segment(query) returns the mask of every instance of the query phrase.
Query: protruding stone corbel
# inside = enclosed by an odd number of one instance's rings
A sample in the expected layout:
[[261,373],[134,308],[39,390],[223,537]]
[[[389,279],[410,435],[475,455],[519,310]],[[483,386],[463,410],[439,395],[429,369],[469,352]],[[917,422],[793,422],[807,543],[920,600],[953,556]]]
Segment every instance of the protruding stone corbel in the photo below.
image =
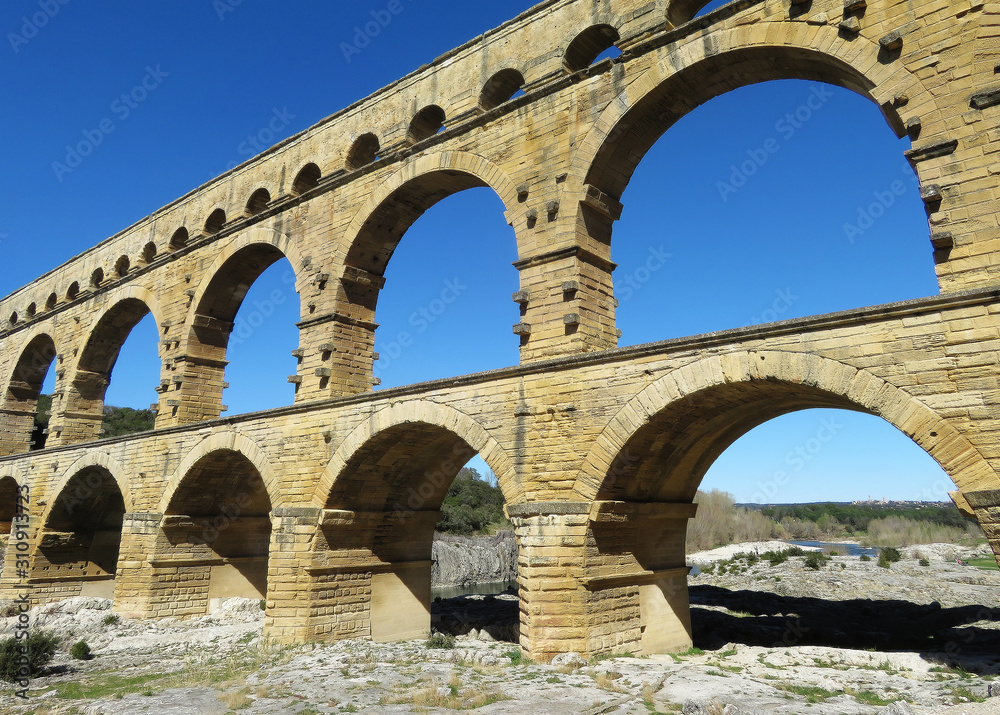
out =
[[614,221],[620,220],[623,210],[623,206],[620,202],[591,185],[586,185],[583,199],[581,201],[582,204],[589,207],[604,216]]

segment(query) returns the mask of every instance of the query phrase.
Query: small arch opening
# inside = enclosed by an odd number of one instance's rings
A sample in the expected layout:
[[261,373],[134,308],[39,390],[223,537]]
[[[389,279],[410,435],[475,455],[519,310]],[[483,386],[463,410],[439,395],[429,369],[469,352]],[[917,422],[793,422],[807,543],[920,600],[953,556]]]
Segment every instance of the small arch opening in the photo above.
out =
[[318,166],[312,162],[304,166],[295,177],[292,187],[292,194],[297,196],[317,187],[321,177],[321,172]]
[[127,256],[121,256],[115,264],[115,275],[120,278],[127,276],[131,267],[131,262]]
[[373,133],[366,133],[358,138],[354,143],[349,151],[346,163],[348,170],[356,170],[375,162],[378,158],[378,154],[380,150],[380,144],[378,139]]
[[187,229],[184,226],[175,231],[170,240],[169,246],[173,251],[184,247],[187,243],[189,236]]
[[227,218],[224,210],[220,208],[212,212],[206,221],[205,226],[205,231],[209,234],[216,234],[222,230],[226,223]]
[[141,254],[142,262],[147,265],[153,262],[157,255],[157,248],[154,242],[149,242],[144,247]]
[[525,83],[524,77],[519,71],[512,69],[504,69],[493,75],[487,82],[482,91],[479,104],[483,110],[490,110],[508,101],[520,92]]
[[80,291],[80,287],[78,282],[74,281],[69,287],[66,294],[68,300],[75,300],[78,296]]
[[58,303],[58,298],[56,293],[51,293],[47,299],[45,305],[47,310],[51,310],[55,308]]
[[444,110],[436,105],[431,105],[419,111],[412,120],[409,128],[407,138],[408,144],[412,145],[431,137],[443,130],[446,117]]
[[12,325],[17,323],[19,321],[19,317],[17,312],[15,310],[10,316],[9,321]]
[[265,209],[271,200],[271,194],[264,188],[260,188],[253,193],[249,199],[246,206],[246,213],[251,216],[259,213]]
[[36,303],[32,302],[29,305],[26,310],[26,315],[30,318],[34,317],[37,312],[37,308]]
[[579,34],[567,48],[564,58],[564,66],[570,72],[575,72],[588,68],[597,61],[621,53],[616,46],[620,39],[620,34],[615,28],[609,25],[604,24],[590,27]]
[[7,535],[11,533],[13,520],[17,513],[17,506],[19,490],[17,482],[11,477],[5,477],[0,480],[0,535]]
[[102,268],[98,268],[93,271],[91,278],[91,287],[97,288],[101,286],[104,281],[104,272]]

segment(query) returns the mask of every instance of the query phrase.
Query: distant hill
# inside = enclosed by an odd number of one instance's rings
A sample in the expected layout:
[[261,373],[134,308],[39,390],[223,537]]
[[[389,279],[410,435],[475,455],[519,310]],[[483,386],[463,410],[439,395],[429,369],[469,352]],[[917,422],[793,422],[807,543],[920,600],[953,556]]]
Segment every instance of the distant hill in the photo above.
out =
[[[151,410],[145,409],[140,410],[124,407],[104,406],[103,415],[101,438],[121,436],[153,429],[155,421],[155,415]],[[51,403],[52,399],[50,395],[40,395],[38,399],[34,430],[32,437],[33,449],[43,449],[47,438],[47,431],[51,414]]]

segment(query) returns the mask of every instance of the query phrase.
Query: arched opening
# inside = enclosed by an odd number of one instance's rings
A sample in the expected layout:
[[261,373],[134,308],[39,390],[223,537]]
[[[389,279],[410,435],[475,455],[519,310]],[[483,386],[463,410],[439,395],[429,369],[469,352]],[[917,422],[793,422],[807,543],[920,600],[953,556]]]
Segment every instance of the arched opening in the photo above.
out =
[[701,17],[731,3],[734,0],[670,0],[667,13],[668,20],[673,26],[677,27],[697,17]]
[[570,72],[576,72],[588,68],[597,61],[611,55],[612,48],[615,48],[620,39],[620,35],[616,28],[609,25],[604,24],[589,27],[578,35],[569,45],[564,56],[564,66]]
[[[381,642],[428,637],[433,615],[437,631],[463,636],[475,628],[485,629],[497,640],[518,642],[518,601],[510,582],[516,578],[517,546],[502,511],[503,492],[482,479],[481,474],[465,467],[477,454],[467,441],[447,429],[419,421],[389,427],[366,441],[348,460],[336,477],[325,505],[325,517],[316,541],[316,562],[330,564],[330,574],[315,568],[314,575],[324,586],[320,612],[332,611],[351,594],[345,588],[361,588],[371,594],[371,610],[363,634]],[[462,549],[482,551],[495,570],[490,579],[503,579],[508,583],[480,584],[456,554]],[[480,623],[467,609],[466,595],[483,594],[495,603],[500,616]],[[338,584],[339,563],[352,558],[354,579]],[[483,529],[501,532],[490,538],[459,538],[439,531],[470,535]],[[432,604],[432,588],[448,583],[463,589],[437,590]]]
[[226,598],[264,599],[267,591],[267,571],[271,529],[271,502],[260,472],[248,458],[234,450],[222,449],[202,457],[190,468],[171,497],[163,521],[163,538],[157,554],[157,568],[177,569],[170,563],[180,561],[185,565],[177,579],[159,586],[157,597],[175,604],[173,616],[195,616],[213,612]]
[[46,445],[54,382],[54,371],[52,367],[56,357],[56,349],[52,338],[44,333],[33,338],[23,350],[13,371],[4,396],[0,435],[0,454],[8,455],[43,449]]
[[47,299],[45,304],[47,310],[52,310],[57,306],[58,302],[58,297],[55,293],[51,293]]
[[16,480],[10,476],[0,479],[0,569],[2,567],[8,541],[7,537],[11,532],[14,518],[18,513],[18,503],[20,492]]
[[247,215],[250,216],[257,214],[264,210],[271,199],[270,193],[265,188],[260,188],[253,193],[247,202],[246,211]]
[[211,235],[220,232],[225,225],[227,220],[226,212],[220,208],[214,210],[209,216],[205,224],[205,232]]
[[[76,443],[147,430],[153,428],[153,414],[148,408],[157,401],[154,388],[159,385],[161,363],[158,350],[158,332],[149,308],[141,299],[130,298],[120,301],[105,313],[93,329],[79,359],[67,397],[66,416],[63,423],[55,427],[62,443]],[[130,369],[115,371],[123,355]],[[111,388],[113,371],[115,379]]]
[[[357,335],[357,342],[370,341],[360,354],[378,352],[374,375],[383,387],[515,364],[518,360],[516,340],[511,337],[510,326],[517,321],[517,309],[509,300],[519,287],[519,277],[511,264],[517,259],[512,231],[503,218],[504,205],[480,178],[465,172],[442,170],[425,174],[401,186],[383,201],[362,226],[346,258],[348,270],[340,285],[339,310],[365,327],[380,324],[377,340],[372,329]],[[477,325],[477,341],[456,341],[442,336],[465,333],[470,325]],[[475,226],[477,260],[474,266],[467,259],[470,227]],[[383,284],[394,286],[375,317]],[[397,249],[406,255],[391,268],[389,264]],[[366,373],[357,379],[371,381],[371,367],[358,366]],[[404,233],[409,235],[405,245],[399,246]],[[495,216],[496,220],[484,221],[485,216]]]
[[169,242],[169,246],[171,250],[176,250],[184,247],[187,243],[189,237],[187,229],[184,227],[179,228],[173,233]]
[[[255,243],[242,248],[231,256],[214,275],[199,300],[192,336],[202,353],[212,358],[214,363],[199,368],[198,380],[212,386],[202,393],[207,402],[212,390],[228,382],[225,407],[237,414],[289,404],[294,396],[294,388],[287,383],[287,376],[295,373],[295,360],[291,354],[298,346],[298,330],[296,326],[301,317],[294,270],[281,251],[271,243]],[[223,397],[220,389],[215,398],[222,407]]]
[[[915,236],[927,235],[927,220],[917,181],[902,153],[910,144],[887,129],[901,125],[900,117],[870,101],[871,83],[840,61],[806,50],[769,48],[766,53],[751,48],[704,60],[661,83],[620,120],[588,171],[587,183],[626,205],[611,242],[611,221],[595,214],[585,216],[593,238],[612,243],[610,258],[620,266],[613,275],[622,346],[922,297],[937,292],[931,251],[915,249]],[[828,142],[828,136],[850,125],[856,145],[865,148],[849,157]],[[660,205],[665,194],[678,206],[698,206],[706,210],[672,212],[669,226],[663,223]],[[715,79],[709,84],[690,83],[689,72],[706,70]],[[888,218],[871,222],[866,218],[873,203],[877,214]],[[702,139],[708,131],[714,138],[708,146]],[[664,306],[685,306],[684,310],[662,310]]]
[[[619,424],[609,425],[599,446],[593,450],[587,464],[601,463],[597,471],[583,470],[599,478],[587,481],[601,509],[593,510],[587,540],[596,546],[588,556],[589,568],[599,572],[603,565],[615,564],[620,573],[636,573],[634,597],[639,614],[639,648],[648,653],[689,648],[693,633],[688,600],[688,584],[684,553],[690,518],[694,516],[693,499],[709,468],[740,438],[764,424],[787,415],[809,415],[812,430],[798,443],[781,450],[782,462],[755,491],[789,488],[795,467],[810,461],[844,434],[839,417],[843,412],[815,414],[814,407],[875,415],[873,409],[825,386],[836,382],[830,375],[809,384],[791,376],[808,365],[817,366],[817,361],[802,357],[785,379],[779,374],[788,368],[764,368],[766,376],[720,383],[709,375],[713,359],[661,380],[667,392],[690,378],[680,398],[669,401],[651,396],[655,388],[647,388],[646,399],[637,396],[631,403],[644,416],[638,429],[627,429],[624,441],[614,433]],[[919,414],[921,419],[907,422],[917,430],[910,438],[924,442],[931,453],[939,455],[960,485],[969,471],[944,444],[943,434],[950,429],[942,420],[911,398],[906,406],[897,405],[880,416],[885,420]],[[932,499],[946,499],[951,480],[946,477],[927,486]],[[714,648],[731,641],[740,628],[728,621],[727,641],[718,641],[723,632],[713,633],[708,644]],[[607,596],[604,584],[591,589],[595,603]],[[747,359],[772,363],[774,354],[750,354]],[[804,603],[790,600],[786,612],[797,612]],[[739,465],[741,478],[747,479],[749,466],[744,462]],[[606,453],[610,459],[597,455],[613,442],[617,446]],[[769,623],[769,645],[775,642],[773,623]],[[854,644],[859,648],[877,645],[869,641]],[[839,390],[852,389],[849,382],[838,384]],[[721,594],[710,588],[716,606]],[[905,403],[906,395],[893,393],[896,400]],[[629,579],[617,579],[617,587],[630,583]],[[930,471],[928,478],[934,479],[942,473]],[[599,518],[605,511],[617,518]],[[883,443],[874,443],[873,449],[882,450]],[[911,472],[901,481],[912,482]],[[874,461],[867,469],[879,469]],[[900,604],[886,603],[888,610]],[[842,639],[840,647],[851,647]]]
[[407,142],[411,145],[429,138],[443,130],[446,117],[444,110],[434,104],[422,109],[415,115],[410,124],[407,135]]
[[375,162],[378,158],[378,154],[380,150],[380,143],[377,137],[371,133],[364,133],[352,144],[345,161],[346,168],[350,171],[356,170]]
[[92,272],[91,279],[91,286],[95,288],[99,288],[103,284],[104,280],[104,272],[102,268],[97,268]]
[[484,86],[480,98],[479,105],[484,110],[490,110],[508,101],[520,92],[525,83],[523,75],[515,69],[504,69],[493,75]]
[[88,467],[72,477],[55,500],[39,536],[31,574],[37,595],[48,587],[60,598],[71,596],[113,597],[124,515],[126,510],[122,493],[115,479],[105,468]]
[[66,296],[68,300],[75,300],[78,296],[80,292],[80,287],[77,281],[72,282],[67,290]]
[[155,242],[148,242],[144,247],[141,254],[142,264],[147,265],[153,262],[157,255],[157,248]]
[[304,166],[295,177],[292,187],[292,194],[297,196],[317,187],[321,176],[321,172],[318,166],[312,162]]
[[31,302],[27,307],[25,313],[28,318],[32,318],[36,316],[37,310],[37,306],[35,302]]
[[12,312],[8,320],[11,325],[16,325],[19,321],[19,317],[16,311]]
[[127,276],[130,270],[131,262],[127,256],[121,256],[117,261],[115,265],[115,273],[116,277],[121,278]]

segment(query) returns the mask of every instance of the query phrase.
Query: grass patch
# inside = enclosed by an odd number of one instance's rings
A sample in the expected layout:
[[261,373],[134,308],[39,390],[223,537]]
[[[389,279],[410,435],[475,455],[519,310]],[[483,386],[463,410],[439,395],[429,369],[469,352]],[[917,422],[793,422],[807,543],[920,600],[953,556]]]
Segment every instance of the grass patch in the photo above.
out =
[[524,656],[520,650],[515,650],[505,653],[505,656],[510,659],[512,666],[522,666],[533,665],[534,662],[531,658]]
[[825,702],[827,699],[845,694],[843,690],[835,692],[814,686],[797,685],[789,683],[778,683],[774,687],[785,692],[805,697],[807,703],[813,704]]
[[984,570],[996,571],[1000,570],[995,559],[993,558],[988,557],[984,558],[976,558],[968,559],[967,563],[972,566]]
[[155,683],[166,682],[172,678],[173,674],[152,673],[135,676],[119,676],[108,671],[100,673],[93,674],[93,678],[101,677],[99,682],[63,682],[55,683],[56,697],[63,699],[77,700],[82,699],[96,699],[129,694],[143,693],[149,691],[149,686]]

